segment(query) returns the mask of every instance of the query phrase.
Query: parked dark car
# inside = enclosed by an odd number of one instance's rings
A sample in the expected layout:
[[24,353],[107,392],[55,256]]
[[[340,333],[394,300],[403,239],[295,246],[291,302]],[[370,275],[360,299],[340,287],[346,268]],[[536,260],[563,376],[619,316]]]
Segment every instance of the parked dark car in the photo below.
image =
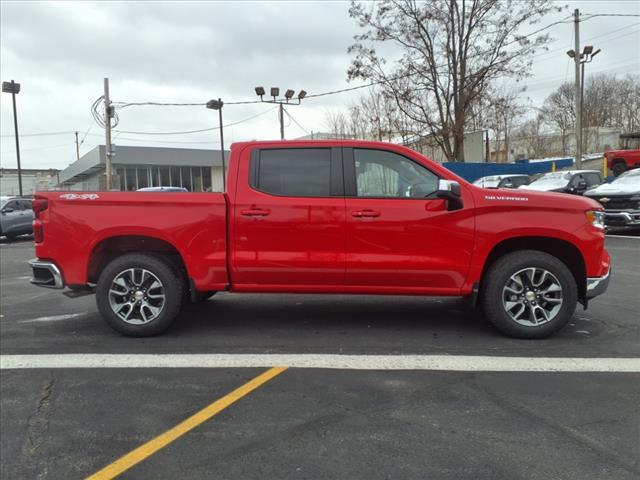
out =
[[640,169],[635,169],[623,173],[610,183],[602,185],[585,193],[585,195],[601,203],[605,209],[604,223],[609,227],[640,227]]
[[530,184],[519,187],[521,189],[525,189],[541,191],[566,193],[582,195],[587,191],[604,183],[604,179],[602,173],[596,170],[570,170],[566,171],[551,172],[543,175],[530,183]]
[[15,239],[18,235],[29,234],[33,233],[32,223],[33,219],[32,202],[31,198],[11,197],[0,197],[0,236],[4,236],[11,240]]
[[526,185],[530,183],[530,176],[523,174],[504,174],[500,175],[496,175],[481,177],[473,182],[474,185],[484,188],[517,188],[523,185]]

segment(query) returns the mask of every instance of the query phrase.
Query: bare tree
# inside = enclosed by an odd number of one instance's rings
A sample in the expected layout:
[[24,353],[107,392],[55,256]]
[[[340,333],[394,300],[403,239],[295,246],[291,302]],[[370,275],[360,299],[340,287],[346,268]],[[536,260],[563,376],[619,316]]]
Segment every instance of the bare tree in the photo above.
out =
[[561,135],[562,151],[563,156],[567,154],[567,134],[574,130],[576,114],[575,113],[574,88],[573,84],[567,83],[562,85],[545,99],[542,109],[545,123],[553,129],[558,131]]
[[[350,14],[365,31],[355,37],[356,43],[348,49],[354,56],[348,74],[350,79],[360,78],[381,84],[387,94],[394,99],[402,113],[422,127],[423,132],[430,134],[449,160],[464,160],[463,146],[464,132],[473,106],[496,78],[521,78],[529,74],[533,51],[539,51],[548,41],[548,34],[523,36],[519,32],[523,27],[537,23],[547,13],[555,8],[550,0],[532,0],[525,2],[510,0],[435,0],[424,2],[413,0],[384,0],[373,4],[352,2]],[[387,60],[378,54],[375,46],[387,43],[400,49],[401,54],[391,69]]]

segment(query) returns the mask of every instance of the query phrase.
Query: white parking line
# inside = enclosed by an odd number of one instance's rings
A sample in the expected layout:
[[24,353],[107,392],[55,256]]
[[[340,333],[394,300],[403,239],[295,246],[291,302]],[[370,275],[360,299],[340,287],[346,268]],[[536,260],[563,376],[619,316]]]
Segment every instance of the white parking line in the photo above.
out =
[[33,323],[48,322],[52,322],[66,320],[77,317],[82,316],[87,314],[87,312],[79,312],[81,313],[66,314],[60,315],[39,317],[34,319],[30,319],[18,321],[18,323]]
[[0,355],[0,370],[19,369],[111,368],[240,368],[278,366],[318,369],[388,370],[416,370],[482,372],[585,372],[640,373],[640,358],[511,357],[507,356],[427,355],[347,355],[325,354],[46,354],[42,355]]

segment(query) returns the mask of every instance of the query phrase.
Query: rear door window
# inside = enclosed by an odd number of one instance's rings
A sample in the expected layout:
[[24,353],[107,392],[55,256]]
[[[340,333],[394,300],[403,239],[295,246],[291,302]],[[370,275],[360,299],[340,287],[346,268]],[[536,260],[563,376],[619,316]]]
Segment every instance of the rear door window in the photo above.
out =
[[258,157],[252,173],[252,186],[263,192],[281,196],[320,197],[331,197],[331,184],[332,162],[330,148],[288,148],[286,149],[266,149],[258,151]]

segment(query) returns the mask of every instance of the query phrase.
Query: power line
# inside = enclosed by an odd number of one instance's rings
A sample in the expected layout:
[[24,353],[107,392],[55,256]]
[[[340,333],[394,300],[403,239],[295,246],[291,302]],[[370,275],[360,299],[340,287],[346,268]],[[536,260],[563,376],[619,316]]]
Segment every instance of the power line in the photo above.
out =
[[[57,132],[43,132],[26,134],[20,133],[20,138],[25,137],[51,136],[58,135],[64,135],[73,134],[76,132],[74,131],[61,131]],[[6,134],[4,135],[0,135],[0,137],[14,137],[14,134]]]
[[296,124],[299,128],[303,130],[305,133],[310,134],[310,132],[299,123],[287,110],[283,108],[283,110],[287,115],[292,122]]
[[[341,89],[315,94],[307,95],[306,98],[314,98],[346,92],[370,87],[391,81],[399,80],[405,78],[418,74],[418,72],[414,72],[392,77],[390,79],[372,82],[359,86]],[[503,45],[504,48],[515,43],[518,43],[526,38],[530,37],[559,24],[567,23],[567,19],[573,15],[570,15],[560,20],[547,25],[528,34],[527,35],[519,36],[515,39]],[[474,58],[483,55],[481,54],[468,56],[468,58]],[[436,65],[436,68],[447,66],[446,64]]]
[[[218,130],[220,127],[218,126],[209,128],[185,131],[171,132],[143,132],[135,131],[113,130],[120,133],[130,134],[149,135],[176,135],[196,133]],[[240,124],[258,117],[274,110],[279,107],[274,107],[257,114],[238,121],[223,125],[223,128],[232,126]]]
[[597,17],[640,17],[640,14],[589,14],[585,13],[585,18],[580,21],[584,21]]

